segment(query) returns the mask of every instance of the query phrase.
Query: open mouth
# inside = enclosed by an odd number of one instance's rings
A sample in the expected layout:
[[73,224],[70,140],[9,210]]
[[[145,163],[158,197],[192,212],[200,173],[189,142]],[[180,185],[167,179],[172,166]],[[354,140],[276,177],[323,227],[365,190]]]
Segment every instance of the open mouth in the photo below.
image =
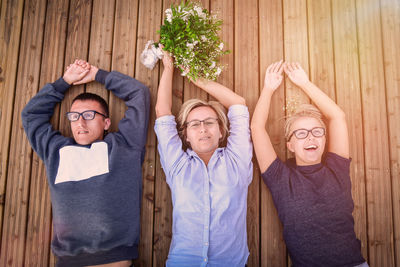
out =
[[318,147],[315,145],[308,145],[310,146],[306,146],[304,149],[308,151],[313,151],[317,150]]

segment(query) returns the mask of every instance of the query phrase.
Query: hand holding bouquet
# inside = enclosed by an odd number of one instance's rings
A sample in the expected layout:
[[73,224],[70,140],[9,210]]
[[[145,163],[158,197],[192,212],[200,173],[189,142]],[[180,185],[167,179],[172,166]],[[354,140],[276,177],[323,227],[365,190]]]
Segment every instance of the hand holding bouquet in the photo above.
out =
[[[172,54],[175,66],[179,67],[183,76],[187,76],[191,79],[195,80],[199,77],[211,80],[215,80],[220,74],[223,68],[219,63],[219,57],[230,52],[223,50],[224,45],[217,33],[220,29],[222,22],[221,20],[217,20],[215,16],[211,16],[207,10],[202,8],[199,3],[193,3],[189,1],[176,6],[172,6],[165,11],[166,16],[164,23],[159,31],[160,35],[160,43],[164,45],[164,49]],[[157,44],[153,44],[150,40],[141,56],[142,63],[151,68],[154,66],[161,54]]]

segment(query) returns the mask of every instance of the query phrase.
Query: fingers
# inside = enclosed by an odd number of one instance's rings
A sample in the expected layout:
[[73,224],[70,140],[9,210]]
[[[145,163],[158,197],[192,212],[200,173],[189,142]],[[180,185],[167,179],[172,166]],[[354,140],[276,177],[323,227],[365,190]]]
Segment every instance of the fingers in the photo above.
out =
[[295,70],[303,70],[301,66],[298,62],[286,62],[284,67],[285,72],[288,74],[294,71]]
[[279,61],[274,63],[273,72],[278,72],[280,67],[282,64],[283,60],[281,60]]
[[282,68],[283,64],[283,60],[281,60],[276,62],[275,62],[268,66],[266,72],[269,73],[276,73],[281,74],[283,69]]

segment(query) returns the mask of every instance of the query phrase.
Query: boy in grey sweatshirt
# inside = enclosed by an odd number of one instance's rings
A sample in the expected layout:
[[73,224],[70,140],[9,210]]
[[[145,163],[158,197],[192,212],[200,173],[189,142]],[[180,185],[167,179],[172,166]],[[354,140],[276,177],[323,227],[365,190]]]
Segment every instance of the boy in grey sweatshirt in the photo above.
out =
[[[29,141],[33,148],[45,164],[52,202],[54,237],[51,247],[57,258],[57,266],[82,266],[114,263],[120,266],[130,266],[131,260],[138,257],[139,229],[142,186],[142,172],[141,167],[144,157],[149,115],[150,95],[147,87],[131,77],[115,72],[104,71],[81,60],[77,60],[69,66],[63,76],[53,83],[47,84],[30,100],[22,112],[23,125]],[[123,100],[128,108],[123,119],[118,124],[119,131],[106,134],[111,123],[106,102],[99,95],[84,93],[75,98],[67,115],[70,121],[73,138],[62,136],[60,132],[53,129],[50,121],[56,104],[62,101],[65,92],[71,85],[87,83],[95,80],[103,84],[105,88]]]

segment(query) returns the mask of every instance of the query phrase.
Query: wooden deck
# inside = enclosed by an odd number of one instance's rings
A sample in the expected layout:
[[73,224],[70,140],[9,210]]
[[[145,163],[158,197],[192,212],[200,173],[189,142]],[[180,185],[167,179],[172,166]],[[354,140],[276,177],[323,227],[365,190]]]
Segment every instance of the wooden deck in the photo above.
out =
[[[202,0],[203,4],[224,20],[221,36],[232,53],[222,59],[228,66],[219,81],[246,98],[248,106],[253,110],[263,85],[265,69],[270,63],[282,59],[300,62],[315,83],[334,99],[346,112],[350,131],[352,164],[351,172],[356,232],[362,243],[362,251],[372,267],[400,267],[400,52],[400,0]],[[151,122],[148,134],[147,153],[143,169],[143,199],[142,203],[140,257],[134,264],[140,266],[163,266],[168,253],[171,236],[172,209],[170,195],[158,158],[154,130],[154,104],[160,73],[159,65],[151,72],[137,60],[148,39],[158,40],[157,30],[162,23],[163,11],[174,1],[168,0],[24,0],[0,0],[0,161],[0,266],[54,266],[55,260],[50,251],[51,230],[51,207],[43,163],[31,149],[22,128],[20,114],[23,107],[45,83],[55,81],[75,58],[83,58],[105,70],[117,70],[132,76],[149,86],[152,95]],[[290,266],[279,222],[268,189],[260,179],[260,172],[255,164],[254,178],[249,190],[247,223],[250,254],[248,266]],[[310,101],[286,79],[284,86],[274,95],[269,130],[280,158],[286,157],[281,118],[285,115],[284,106],[295,101],[306,102]],[[69,90],[52,120],[54,127],[70,135],[69,124],[63,115],[68,109],[74,96],[85,90],[100,94],[109,100],[114,129],[126,109],[121,101],[105,91],[98,83],[85,86],[76,86]],[[176,73],[174,81],[174,113],[178,110],[183,101],[195,97],[207,99],[206,95]]]

